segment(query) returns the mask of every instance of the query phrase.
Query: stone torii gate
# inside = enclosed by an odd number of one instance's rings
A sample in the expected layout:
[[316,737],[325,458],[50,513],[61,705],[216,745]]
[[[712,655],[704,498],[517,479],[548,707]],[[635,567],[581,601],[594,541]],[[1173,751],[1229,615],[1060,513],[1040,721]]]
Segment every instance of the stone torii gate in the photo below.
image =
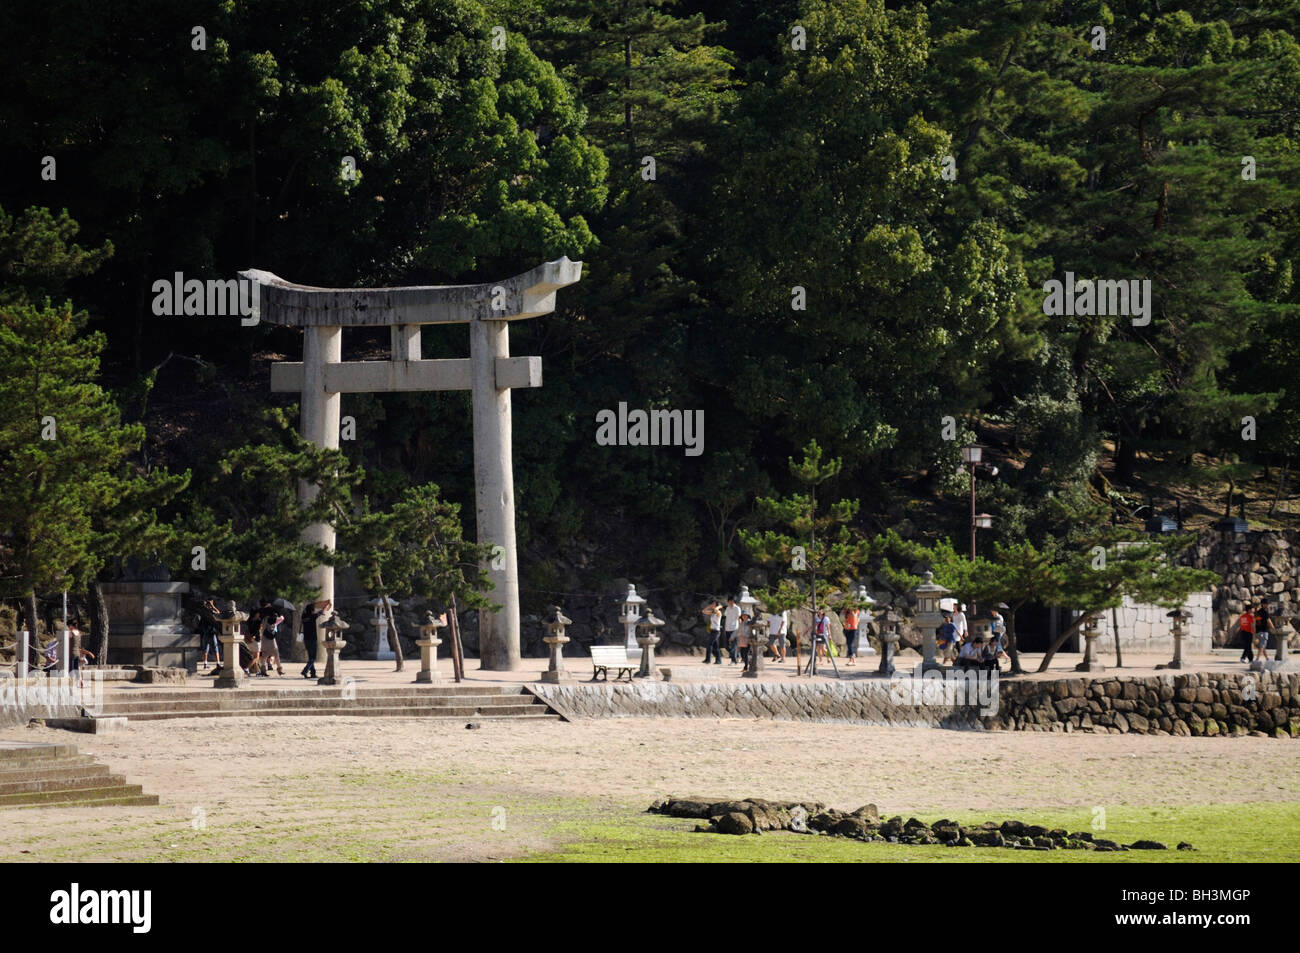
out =
[[[340,397],[342,393],[459,390],[472,391],[474,457],[478,542],[500,548],[486,566],[500,611],[480,610],[479,640],[482,669],[516,670],[520,659],[520,625],[512,457],[511,388],[541,387],[541,358],[509,356],[508,322],[548,314],[554,310],[557,290],[580,280],[582,264],[563,257],[499,282],[473,285],[400,287],[367,289],[326,289],[295,284],[259,269],[239,273],[258,285],[261,318],[271,323],[304,328],[303,362],[272,365],[272,392],[301,392],[300,433],[319,447],[338,449],[340,438]],[[467,322],[471,326],[469,359],[421,360],[421,325]],[[342,358],[342,328],[388,326],[391,334],[391,360],[346,362]],[[319,589],[321,599],[334,599],[334,568],[321,565],[308,574],[308,582]],[[314,524],[304,532],[303,539],[334,549],[336,532],[329,524]],[[298,493],[310,500],[317,488],[302,483]]]

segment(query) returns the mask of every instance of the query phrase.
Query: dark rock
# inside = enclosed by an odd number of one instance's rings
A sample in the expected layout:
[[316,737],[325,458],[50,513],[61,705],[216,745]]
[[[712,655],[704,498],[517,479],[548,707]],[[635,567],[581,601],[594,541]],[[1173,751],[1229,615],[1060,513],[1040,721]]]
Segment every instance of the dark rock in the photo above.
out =
[[1193,851],[1197,849],[1188,842],[1183,841],[1178,843],[1176,849],[1180,851]]
[[750,818],[745,814],[733,811],[722,815],[717,824],[717,828],[720,833],[740,835],[753,833],[754,825]]
[[866,839],[871,833],[872,829],[862,817],[850,816],[842,819],[832,828],[831,832],[839,836],[860,839]]
[[717,813],[711,810],[711,802],[698,799],[673,799],[669,798],[662,806],[659,812],[669,816],[691,818],[708,818]]
[[1006,842],[1000,830],[973,830],[967,835],[967,839],[976,846],[985,847],[1002,847]]
[[1150,840],[1138,840],[1127,846],[1131,849],[1138,850],[1167,850],[1168,848],[1166,844]]

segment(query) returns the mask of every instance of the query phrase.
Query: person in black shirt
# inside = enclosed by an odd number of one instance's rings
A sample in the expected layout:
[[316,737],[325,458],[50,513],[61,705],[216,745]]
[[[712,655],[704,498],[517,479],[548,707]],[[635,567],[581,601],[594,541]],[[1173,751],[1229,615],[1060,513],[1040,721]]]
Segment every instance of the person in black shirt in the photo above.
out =
[[307,656],[307,661],[301,674],[305,678],[317,678],[315,663],[317,653],[318,633],[317,623],[323,617],[327,615],[332,605],[331,600],[321,600],[317,602],[308,603],[303,612],[302,629],[304,646]]

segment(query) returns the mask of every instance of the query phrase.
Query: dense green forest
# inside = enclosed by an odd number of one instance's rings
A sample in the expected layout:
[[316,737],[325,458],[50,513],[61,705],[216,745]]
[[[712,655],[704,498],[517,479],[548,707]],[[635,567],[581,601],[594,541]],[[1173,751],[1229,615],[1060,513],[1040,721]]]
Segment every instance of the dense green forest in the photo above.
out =
[[[788,461],[812,440],[842,461],[828,497],[859,500],[857,530],[963,541],[971,502],[960,448],[978,440],[1000,469],[977,481],[977,506],[995,517],[980,546],[1044,541],[1083,512],[1134,527],[1178,501],[1189,524],[1243,511],[1256,523],[1286,524],[1300,441],[1300,389],[1293,378],[1300,333],[1300,2],[988,0],[143,0],[119,4],[14,0],[0,42],[0,302],[6,303],[0,394],[13,412],[28,374],[51,374],[75,389],[97,378],[106,391],[72,396],[99,442],[52,466],[66,475],[69,511],[121,509],[62,530],[102,551],[164,560],[189,579],[189,541],[226,539],[246,564],[305,517],[287,514],[296,476],[331,471],[379,511],[429,482],[461,507],[472,539],[473,464],[467,394],[347,395],[357,437],[324,462],[293,442],[294,402],[269,391],[269,363],[301,354],[300,332],[231,318],[154,315],[152,284],[162,277],[228,278],[251,266],[312,286],[466,283],[504,278],[563,255],[585,262],[582,282],[561,292],[555,314],[515,325],[512,353],[543,356],[545,386],[514,396],[515,470],[525,604],[535,609],[567,586],[552,566],[558,554],[596,545],[584,590],[622,575],[705,593],[733,584],[752,562],[739,533],[757,526],[756,498],[797,491]],[[704,449],[599,446],[596,415],[620,406],[704,411]],[[29,407],[0,424],[0,454],[31,443],[42,409]],[[457,327],[424,332],[424,357],[465,357],[469,339]],[[23,478],[6,472],[0,523],[32,512]],[[348,330],[345,358],[382,357],[387,337]],[[1101,282],[1122,282],[1130,313],[1100,313]],[[302,552],[255,571],[290,579],[312,560]],[[1077,283],[1069,308],[1045,306],[1050,281]],[[162,526],[190,527],[169,544]]]

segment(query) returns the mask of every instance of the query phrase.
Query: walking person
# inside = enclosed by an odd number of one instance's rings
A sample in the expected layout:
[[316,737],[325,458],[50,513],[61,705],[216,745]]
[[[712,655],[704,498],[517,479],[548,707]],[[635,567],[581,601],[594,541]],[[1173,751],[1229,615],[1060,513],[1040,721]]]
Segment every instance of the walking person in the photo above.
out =
[[69,649],[69,677],[73,671],[77,673],[79,687],[84,687],[81,672],[82,659],[95,659],[94,654],[82,646],[82,635],[78,621],[75,619],[70,622],[68,627]]
[[951,617],[951,621],[954,627],[956,639],[955,640],[955,645],[959,645],[967,638],[968,632],[968,621],[965,612],[965,604],[958,604]]
[[722,618],[722,611],[718,600],[712,599],[702,612],[708,623],[709,640],[706,647],[704,664],[708,664],[715,659],[718,665],[722,664],[720,645]]
[[786,637],[789,626],[788,610],[780,613],[768,613],[767,620],[769,632],[769,646],[772,651],[774,660],[783,663],[786,659]]
[[277,673],[282,677],[284,673],[280,664],[277,637],[278,627],[284,617],[268,602],[264,600],[262,607],[261,620],[261,639],[259,647],[259,651],[262,658],[262,676],[269,677],[270,664],[274,662]]
[[844,612],[843,619],[844,636],[846,643],[846,665],[853,667],[856,663],[857,643],[860,614],[858,609],[850,608]]
[[219,673],[221,665],[217,617],[219,611],[213,599],[209,599],[202,604],[200,611],[201,664],[208,666],[210,652],[213,659],[213,668],[204,674],[211,676]]
[[1271,637],[1275,629],[1275,625],[1272,621],[1270,611],[1266,603],[1261,601],[1256,603],[1254,608],[1256,639],[1261,644],[1260,657],[1267,660],[1266,651],[1271,642]]
[[318,623],[329,611],[332,604],[331,600],[326,599],[308,603],[303,612],[302,629],[304,647],[307,657],[306,664],[301,673],[304,678],[317,678],[316,659],[318,647]]
[[1259,602],[1254,605],[1253,613],[1255,620],[1255,638],[1259,657],[1261,661],[1268,661],[1268,651],[1270,643],[1270,634],[1271,620],[1265,603]]
[[830,627],[825,608],[818,608],[814,623],[814,635],[815,649],[818,659],[828,660],[828,648],[830,637]]
[[1251,605],[1247,604],[1238,621],[1239,637],[1243,644],[1243,652],[1240,662],[1254,662],[1255,620]]
[[950,662],[955,656],[958,640],[956,627],[949,612],[943,613],[944,621],[936,630],[936,643],[942,654],[942,662]]
[[736,632],[736,639],[742,666],[747,669],[749,660],[750,646],[750,641],[749,637],[752,618],[747,612],[741,615],[739,627]]
[[739,625],[741,611],[734,597],[728,597],[724,618],[724,634],[725,644],[728,650],[731,664],[737,664],[738,654],[737,655],[736,635]]

